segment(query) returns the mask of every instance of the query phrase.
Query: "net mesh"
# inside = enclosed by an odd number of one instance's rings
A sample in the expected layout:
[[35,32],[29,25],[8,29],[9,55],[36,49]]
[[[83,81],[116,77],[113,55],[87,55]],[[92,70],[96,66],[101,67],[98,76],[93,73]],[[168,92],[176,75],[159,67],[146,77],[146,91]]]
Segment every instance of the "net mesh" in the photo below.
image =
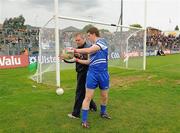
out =
[[[61,26],[59,32],[59,40],[60,48],[59,50],[61,55],[63,49],[67,47],[77,47],[75,42],[74,39],[74,35],[79,32],[87,33],[86,32],[88,28],[88,27],[93,26],[92,25],[96,27],[100,30],[100,35],[108,41],[109,57],[109,61],[108,63],[109,67],[115,67],[131,69],[143,69],[143,54],[144,46],[143,48],[144,38],[144,30],[142,29],[136,29],[124,27],[120,28],[105,25],[75,21],[66,20],[64,19],[60,19],[59,24]],[[53,28],[48,28],[48,26],[42,28],[40,32],[39,43],[39,48],[38,67],[37,71],[34,77],[34,79],[38,81],[39,82],[51,85],[56,85],[56,64],[55,51],[56,53],[55,44],[55,29]],[[62,61],[60,61],[60,71],[62,71],[66,69],[75,69],[75,64],[69,64],[65,63]],[[87,40],[86,39],[87,43],[91,43]],[[52,22],[48,24],[52,25]]]
[[54,28],[50,28],[47,26],[52,25],[53,25],[53,21],[50,21],[46,26],[41,28],[39,34],[39,54],[37,58],[38,60],[38,65],[36,73],[31,77],[32,79],[37,81],[38,83],[42,83],[55,86],[56,84],[56,65],[55,48],[55,30]]
[[[109,47],[108,45],[109,55],[109,66],[113,67],[117,67],[131,69],[135,69],[142,70],[143,68],[143,64],[144,36],[144,31],[143,29],[133,28],[121,27],[117,28],[116,26],[110,26],[92,23],[90,23],[75,21],[70,20],[60,19],[60,25],[67,25],[62,29],[60,33],[60,44],[63,44],[62,48],[66,45],[70,46],[71,47],[76,47],[76,45],[73,39],[74,34],[78,32],[82,32],[86,33],[88,27],[93,26],[97,27],[100,31],[100,35],[108,41]],[[87,42],[89,43],[88,39]]]

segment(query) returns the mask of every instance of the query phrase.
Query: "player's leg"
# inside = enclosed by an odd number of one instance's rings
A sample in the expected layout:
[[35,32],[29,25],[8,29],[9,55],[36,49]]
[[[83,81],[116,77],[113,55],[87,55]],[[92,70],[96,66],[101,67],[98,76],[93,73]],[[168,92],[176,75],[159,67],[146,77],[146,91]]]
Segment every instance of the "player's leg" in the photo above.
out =
[[100,111],[100,115],[102,118],[111,119],[111,117],[107,114],[106,107],[107,109],[108,95],[108,90],[101,90],[101,102]]
[[101,95],[101,99],[100,114],[103,119],[104,118],[111,119],[111,117],[107,114],[106,110],[108,99],[109,84],[109,76],[108,72],[105,72],[99,75],[99,86],[101,90],[100,95]]
[[94,93],[94,89],[88,89],[87,87],[86,92],[85,99],[83,100],[82,109],[82,126],[85,128],[89,128],[89,126],[87,122],[88,114],[88,113],[90,102],[93,97]]
[[[108,101],[108,90],[101,90],[100,94],[101,96],[101,105],[102,105],[106,106]],[[104,112],[104,111],[103,110],[103,112]]]
[[86,128],[87,128],[89,127],[87,123],[88,113],[90,101],[92,100],[94,93],[95,88],[96,88],[98,83],[97,76],[97,75],[90,71],[88,71],[86,81],[86,90],[85,99],[83,100],[82,109],[82,126]]

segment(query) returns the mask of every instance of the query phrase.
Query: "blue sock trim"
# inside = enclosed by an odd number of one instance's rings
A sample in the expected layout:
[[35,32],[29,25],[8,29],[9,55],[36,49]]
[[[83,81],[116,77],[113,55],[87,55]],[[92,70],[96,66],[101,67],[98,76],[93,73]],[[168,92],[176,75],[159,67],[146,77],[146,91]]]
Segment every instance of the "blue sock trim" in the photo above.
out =
[[102,114],[106,113],[106,105],[101,105],[100,108],[101,108],[101,112]]
[[88,114],[88,110],[82,109],[82,122],[86,122],[87,120]]

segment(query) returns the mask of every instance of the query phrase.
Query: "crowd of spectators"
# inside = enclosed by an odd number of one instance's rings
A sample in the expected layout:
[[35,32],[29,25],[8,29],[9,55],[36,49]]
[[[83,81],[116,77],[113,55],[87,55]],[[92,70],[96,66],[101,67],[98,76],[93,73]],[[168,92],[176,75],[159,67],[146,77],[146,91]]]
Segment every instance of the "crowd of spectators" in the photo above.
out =
[[0,29],[0,42],[1,52],[2,52],[6,55],[10,55],[21,54],[24,48],[31,47],[38,47],[39,33],[39,29],[31,28],[33,29],[21,29],[15,30],[8,28],[10,29],[5,28],[7,29]]
[[[126,50],[127,45],[129,46],[128,51],[130,52],[134,51],[138,51],[142,52],[143,50],[144,35],[144,31],[129,30],[130,31],[116,32],[103,32],[101,33],[103,37],[107,39],[110,45],[109,48],[110,51],[118,51],[123,49]],[[23,31],[16,31],[5,29],[7,30],[1,32],[1,34],[4,33],[3,37],[4,38],[0,40],[1,44],[7,44],[9,45],[10,51],[17,43],[17,48],[21,44],[22,44],[22,48],[23,50],[24,46],[28,47],[30,46],[29,44],[33,45],[30,47],[38,47],[38,40],[39,30],[37,29],[32,29],[34,28]],[[147,34],[147,51],[151,51],[160,50],[162,51],[167,50],[173,50],[180,51],[180,34],[178,35],[174,35],[170,34],[166,35],[165,33],[161,32],[157,33],[159,34]],[[63,45],[73,45],[73,41],[72,36],[75,32],[65,32],[61,33],[60,31],[60,44]],[[45,29],[43,33],[42,39],[43,38],[49,40],[53,40],[54,38],[54,30],[52,29]],[[14,44],[15,45],[10,45],[8,44]],[[21,49],[21,46],[20,48],[17,49]]]
[[168,50],[179,49],[180,51],[180,35],[177,36],[169,34],[170,35],[166,35],[163,33],[156,35],[147,36],[147,47],[149,48],[165,50],[168,49]]

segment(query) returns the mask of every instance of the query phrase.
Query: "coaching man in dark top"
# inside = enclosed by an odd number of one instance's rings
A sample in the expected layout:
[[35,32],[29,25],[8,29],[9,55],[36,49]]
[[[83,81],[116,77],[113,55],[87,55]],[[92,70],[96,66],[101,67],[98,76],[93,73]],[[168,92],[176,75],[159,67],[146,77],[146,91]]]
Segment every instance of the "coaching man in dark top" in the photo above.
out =
[[[88,65],[84,65],[77,62],[76,63],[77,80],[76,93],[75,100],[73,109],[72,113],[71,113],[67,115],[71,118],[80,118],[80,114],[83,100],[84,100],[85,96],[86,87],[85,87],[87,71],[88,69]],[[89,47],[91,46],[87,44],[83,36],[83,34],[79,33],[78,32],[75,36],[75,40],[77,44],[77,48],[79,49]],[[74,56],[77,56],[75,57],[83,60],[87,60],[88,56],[87,54],[78,54]],[[92,100],[91,99],[90,106],[90,110],[95,111],[97,110],[97,107],[94,101]]]

